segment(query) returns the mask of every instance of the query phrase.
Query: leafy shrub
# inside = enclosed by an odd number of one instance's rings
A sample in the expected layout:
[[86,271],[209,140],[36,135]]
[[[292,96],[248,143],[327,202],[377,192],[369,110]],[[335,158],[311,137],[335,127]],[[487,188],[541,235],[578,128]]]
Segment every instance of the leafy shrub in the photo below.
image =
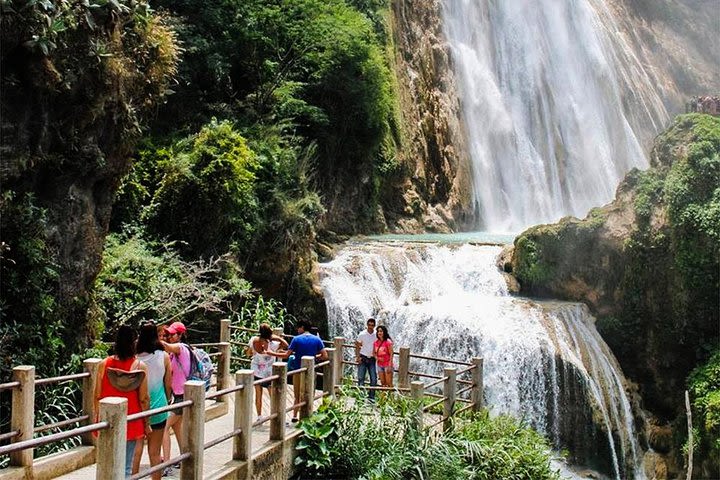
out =
[[[255,0],[213,3],[198,1],[162,0],[158,3],[182,20],[176,27],[186,49],[179,75],[178,95],[169,99],[165,119],[157,129],[162,132],[188,128],[194,130],[212,117],[235,120],[242,128],[258,125],[276,125],[285,137],[296,139],[303,147],[317,144],[318,186],[329,194],[328,200],[342,194],[358,206],[343,216],[373,215],[377,185],[385,179],[384,173],[396,168],[395,149],[399,137],[393,80],[385,51],[383,10],[388,7],[385,1],[358,1],[354,7],[341,0]],[[335,218],[348,224],[353,219]],[[370,180],[358,183],[358,177]]]
[[234,261],[228,255],[209,260],[183,261],[168,245],[146,240],[138,231],[133,236],[110,234],[107,239],[102,269],[96,281],[95,295],[105,321],[107,338],[112,338],[116,326],[125,323],[136,325],[143,320],[151,319],[163,323],[181,320],[192,326],[193,330],[216,332],[219,318],[231,315],[238,307],[250,288],[249,283],[244,280]]
[[692,408],[694,413],[693,422],[697,427],[697,444],[700,451],[698,457],[708,459],[715,464],[710,470],[715,471],[720,467],[720,430],[720,350],[717,350],[707,363],[699,366],[692,372],[688,379],[688,386],[692,403]]
[[16,365],[37,365],[39,375],[47,375],[55,372],[53,366],[65,348],[65,339],[73,334],[58,313],[57,285],[59,266],[53,261],[54,255],[48,241],[48,221],[46,209],[38,207],[35,197],[30,194],[20,195],[12,191],[5,191],[1,200],[0,228],[2,235],[0,246],[0,273],[2,294],[0,298],[0,382],[10,378],[12,367]]
[[158,189],[148,210],[147,221],[150,231],[160,237],[181,242],[178,246],[186,255],[207,257],[224,253],[231,247],[247,250],[259,220],[259,210],[255,189],[256,172],[259,167],[255,155],[248,147],[246,141],[229,122],[218,122],[213,120],[197,134],[177,143],[172,150],[173,162],[168,162]]
[[550,469],[549,444],[538,434],[522,426],[509,417],[491,419],[487,412],[459,418],[451,432],[441,435],[417,429],[414,422],[415,403],[404,397],[383,397],[376,407],[367,406],[361,393],[356,388],[345,388],[343,392],[353,398],[351,402],[345,398],[335,402],[325,401],[317,413],[299,424],[304,433],[296,448],[300,452],[295,462],[300,468],[299,478],[432,479],[456,478],[477,479],[523,479],[530,480],[559,479],[558,474]]

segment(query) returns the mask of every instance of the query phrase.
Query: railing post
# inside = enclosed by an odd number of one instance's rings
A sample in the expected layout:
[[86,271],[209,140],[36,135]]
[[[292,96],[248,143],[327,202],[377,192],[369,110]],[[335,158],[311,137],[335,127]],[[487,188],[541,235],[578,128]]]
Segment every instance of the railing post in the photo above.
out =
[[[218,361],[218,371],[216,376],[217,382],[217,390],[221,390],[230,387],[230,373],[231,351],[229,342],[221,342],[218,348],[221,354]],[[217,402],[228,402],[228,397],[226,394],[217,398]]]
[[[272,374],[280,377],[272,381],[271,387],[272,391],[271,402],[271,414],[277,414],[276,417],[270,420],[270,429],[269,440],[284,440],[285,434],[285,417],[287,390],[286,386],[287,382],[287,363],[281,362],[273,363],[272,370]],[[299,381],[299,377],[296,377],[295,381]]]
[[409,371],[410,355],[410,351],[409,347],[401,347],[399,355],[399,363],[398,380],[400,388],[409,388]]
[[252,452],[252,417],[254,394],[254,385],[253,387],[254,373],[252,370],[244,369],[236,373],[236,385],[243,385],[243,389],[236,391],[235,402],[234,429],[242,429],[241,433],[233,438],[233,460],[248,461],[248,473],[246,478],[252,478],[251,465],[250,461]]
[[305,368],[307,370],[302,373],[303,379],[302,388],[302,399],[300,399],[306,403],[300,409],[299,415],[301,419],[309,417],[313,412],[314,406],[315,384],[315,358],[312,356],[303,356],[301,359],[301,368]]
[[190,400],[194,403],[183,411],[182,419],[183,453],[188,452],[192,455],[181,463],[180,480],[198,480],[203,479],[204,446],[205,408],[205,384],[203,381],[191,380],[184,383],[184,400]]
[[483,407],[483,358],[473,357],[472,362],[475,368],[471,372],[472,380],[473,384],[471,392],[472,410],[474,412],[479,412]]
[[[89,417],[83,424],[88,425],[94,423],[98,412],[95,411],[94,393],[97,380],[97,373],[102,359],[92,358],[83,361],[84,371],[89,373],[89,377],[83,378],[82,389],[82,412]],[[96,438],[91,432],[82,436],[82,444],[87,445],[96,445]]]
[[96,480],[123,480],[125,476],[125,470],[127,434],[127,399],[116,397],[108,397],[100,400],[99,405],[99,421],[108,423],[109,427],[99,432],[97,444],[97,455]]
[[230,331],[231,319],[220,319],[220,327],[219,342],[221,343],[230,342],[231,337],[230,336]]
[[[13,381],[17,381],[21,384],[12,390],[12,399],[11,422],[10,430],[16,430],[20,433],[14,438],[13,443],[29,440],[33,439],[34,417],[35,375],[35,366],[24,365],[13,368]],[[10,466],[32,467],[33,463],[33,449],[26,449],[24,450],[10,453]]]
[[336,382],[335,377],[335,372],[336,354],[337,350],[334,348],[328,348],[326,349],[328,356],[329,364],[324,367],[323,372],[323,391],[329,394],[330,398],[333,399],[335,398],[335,386]]
[[413,400],[417,402],[417,407],[415,414],[415,419],[418,431],[422,429],[424,425],[423,415],[424,403],[424,386],[423,382],[419,381],[412,381],[411,384],[411,395]]
[[451,417],[452,417],[456,400],[456,376],[457,368],[447,367],[443,371],[443,376],[447,377],[443,384],[443,395],[444,399],[443,406],[443,431],[448,431],[451,426]]
[[336,384],[341,385],[343,384],[343,370],[344,350],[343,346],[345,342],[345,337],[334,337],[334,347],[336,351],[335,373],[334,376]]

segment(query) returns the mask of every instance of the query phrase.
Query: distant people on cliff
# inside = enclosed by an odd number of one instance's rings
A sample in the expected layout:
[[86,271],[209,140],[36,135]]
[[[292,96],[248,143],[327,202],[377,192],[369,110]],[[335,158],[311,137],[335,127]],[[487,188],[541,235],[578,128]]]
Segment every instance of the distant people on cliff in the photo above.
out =
[[393,387],[393,343],[386,326],[377,326],[377,339],[374,343],[373,348],[373,354],[376,360],[378,374],[382,387]]
[[[273,334],[271,327],[266,323],[259,325],[259,335],[253,336],[250,340],[248,345],[252,355],[251,364],[255,380],[260,380],[272,376],[272,366],[277,358],[284,358],[284,353],[280,352],[288,349],[288,343],[281,337]],[[271,380],[260,384],[255,385],[255,400],[256,412],[259,420],[262,416],[262,394],[263,388],[268,390],[269,395],[271,395]]]
[[[366,328],[359,333],[355,342],[355,360],[358,365],[358,386],[364,387],[366,375],[369,374],[371,387],[375,387],[377,383],[376,359],[374,353],[374,345],[377,339],[375,331],[376,322],[374,318],[369,318],[366,323]],[[369,399],[374,401],[375,395],[375,390],[371,388],[368,394]]]
[[703,113],[718,116],[720,115],[720,96],[710,96],[706,95],[704,96],[697,96],[693,97],[686,107],[687,113]]
[[[117,331],[114,348],[114,354],[106,358],[99,364],[98,375],[99,380],[96,384],[94,395],[95,399],[95,411],[99,413],[99,400],[108,397],[118,397],[127,399],[127,414],[131,415],[149,409],[150,401],[148,390],[148,368],[136,357],[136,344],[137,334],[135,329],[123,324]],[[135,455],[135,449],[138,442],[142,445],[143,437],[151,433],[150,418],[131,421],[127,423],[125,462],[125,476],[138,473],[140,457]]]

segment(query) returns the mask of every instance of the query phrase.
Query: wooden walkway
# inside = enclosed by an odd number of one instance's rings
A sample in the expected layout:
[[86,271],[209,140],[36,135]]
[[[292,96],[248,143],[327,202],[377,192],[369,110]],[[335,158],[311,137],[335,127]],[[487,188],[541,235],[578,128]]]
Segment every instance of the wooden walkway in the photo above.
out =
[[[219,470],[232,459],[232,441],[228,440],[220,444],[204,451],[204,468],[206,475]],[[205,430],[205,442],[232,431],[234,405],[232,395],[230,395],[229,409],[228,414],[221,416],[206,423]],[[270,421],[252,429],[253,434],[252,438],[253,452],[257,452],[263,449],[269,441]],[[96,464],[88,466],[57,478],[64,480],[96,480]],[[262,414],[267,415],[270,411],[270,402],[269,395],[263,390],[263,403]],[[297,428],[297,424],[291,422],[292,412],[286,414],[287,428],[287,435],[291,434]],[[140,470],[142,472],[150,467],[146,448],[143,453]],[[292,385],[287,385],[287,408],[293,405],[293,394]],[[173,436],[171,440],[171,456],[179,455],[176,441]],[[172,475],[163,478],[170,479],[179,479],[179,469],[172,469]],[[316,400],[315,407],[319,406],[322,400]]]

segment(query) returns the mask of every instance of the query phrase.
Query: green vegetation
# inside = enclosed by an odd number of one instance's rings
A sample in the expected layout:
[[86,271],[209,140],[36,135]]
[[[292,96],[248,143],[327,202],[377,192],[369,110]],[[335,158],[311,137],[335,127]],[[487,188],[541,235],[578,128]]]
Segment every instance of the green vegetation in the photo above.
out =
[[345,388],[345,394],[355,396],[355,402],[324,402],[317,413],[299,424],[305,435],[298,442],[299,455],[296,460],[302,478],[430,479],[453,478],[480,479],[517,479],[538,480],[559,478],[549,465],[549,446],[541,436],[509,417],[490,418],[486,412],[458,419],[451,432],[439,436],[426,430],[418,431],[414,423],[414,402],[404,397],[382,397],[376,408],[365,406],[362,394],[351,388]]
[[139,325],[143,320],[153,320],[163,323],[182,321],[192,326],[193,330],[212,335],[217,331],[219,318],[226,318],[239,309],[244,297],[250,291],[250,285],[242,276],[233,259],[226,255],[208,260],[185,261],[173,250],[171,245],[150,241],[138,234],[131,236],[112,234],[107,239],[102,269],[96,281],[95,296],[100,323],[104,324],[107,338],[113,338],[116,326],[123,324]]
[[717,471],[720,467],[720,350],[717,350],[706,364],[698,366],[691,374],[688,379],[689,392],[692,400],[693,418],[693,423],[696,427],[696,446],[699,458],[706,458],[710,463],[709,471]]

